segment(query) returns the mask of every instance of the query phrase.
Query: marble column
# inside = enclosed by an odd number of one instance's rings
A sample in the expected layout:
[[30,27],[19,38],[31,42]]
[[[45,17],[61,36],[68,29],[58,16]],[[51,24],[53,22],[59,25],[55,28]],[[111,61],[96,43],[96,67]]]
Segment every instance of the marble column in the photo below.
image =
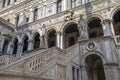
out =
[[8,49],[7,50],[7,54],[13,54],[11,52],[13,45],[12,47],[12,42],[9,42]]
[[19,42],[18,45],[17,56],[22,56],[23,51],[23,47],[24,43],[23,42]]
[[11,0],[10,4],[13,4],[14,2],[14,0]]
[[64,34],[61,34],[60,37],[60,45],[61,43],[60,48],[63,49],[64,47],[64,41],[63,37],[64,39]]
[[46,48],[48,48],[48,37],[45,37],[44,35],[45,47]]
[[57,41],[56,46],[59,47],[60,47],[60,38],[61,32],[58,31],[57,34]]
[[112,36],[111,26],[110,22],[112,22],[108,19],[104,20],[103,19],[104,29],[103,27],[104,32],[104,36]]
[[40,39],[40,48],[45,48],[45,43],[44,36],[41,36]]
[[33,50],[34,44],[34,40],[32,39],[30,40],[28,40],[28,49],[26,50]]
[[53,11],[55,15],[57,12],[56,13],[57,9],[57,2],[54,2],[54,11]]
[[5,0],[5,7],[8,6],[8,0]]
[[34,16],[33,9],[31,9],[30,12],[30,18],[29,22],[33,22]]
[[68,4],[67,0],[62,0],[62,5],[63,3],[62,9],[63,11],[67,10],[67,2]]
[[105,63],[107,64],[103,64],[105,73],[106,80],[119,80],[120,79],[119,70],[118,64],[114,63]]

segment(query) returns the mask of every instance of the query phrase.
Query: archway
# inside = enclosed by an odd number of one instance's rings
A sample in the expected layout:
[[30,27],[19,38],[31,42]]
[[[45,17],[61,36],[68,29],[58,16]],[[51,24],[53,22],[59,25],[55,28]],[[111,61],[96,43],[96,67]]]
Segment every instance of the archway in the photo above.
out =
[[18,43],[18,39],[17,38],[15,39],[13,45],[14,43],[13,54],[14,55],[18,54],[17,53]]
[[101,24],[101,20],[98,18],[94,18],[90,21],[89,21],[88,25],[89,29],[88,30],[89,34],[89,38],[94,38],[98,37],[103,36],[103,29]]
[[28,38],[29,37],[25,36],[23,47],[23,54],[26,50],[27,52],[28,46]]
[[75,40],[76,42],[79,35],[79,32],[77,28],[77,24],[73,23],[73,24],[68,25],[65,30],[64,33],[64,44],[65,48],[67,48],[75,44]]
[[56,31],[54,30],[50,30],[48,34],[48,48],[56,46]]
[[87,68],[88,80],[106,80],[105,77],[105,75],[103,66],[103,62],[102,59],[97,55],[94,54],[87,56],[85,60],[85,62],[87,66]]
[[35,49],[39,48],[40,44],[40,37],[39,33],[36,33],[36,35],[34,39],[35,43],[34,41],[34,49]]
[[4,53],[6,53],[8,48],[9,42],[6,40],[5,39],[2,51]]
[[114,23],[113,21],[115,35],[120,35],[120,10],[118,11],[114,14],[113,19]]

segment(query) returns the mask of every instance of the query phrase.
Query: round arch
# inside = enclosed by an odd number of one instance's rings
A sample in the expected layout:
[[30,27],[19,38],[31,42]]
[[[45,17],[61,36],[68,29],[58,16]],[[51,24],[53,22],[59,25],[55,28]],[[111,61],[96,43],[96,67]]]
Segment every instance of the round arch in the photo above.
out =
[[88,27],[89,38],[94,38],[98,37],[103,36],[103,28],[101,23],[101,19],[97,17],[93,17],[88,20],[87,24],[89,28]]
[[100,15],[98,14],[91,14],[93,15],[89,15],[86,20],[87,24],[95,18],[99,18],[101,20],[105,19]]
[[81,65],[87,66],[86,65],[85,60],[87,56],[92,55],[96,55],[100,57],[102,59],[103,63],[106,63],[106,58],[102,53],[95,51],[91,52],[88,52],[81,56],[80,60],[81,62],[80,61]]
[[57,38],[56,34],[56,30],[55,29],[51,29],[47,32],[48,44],[48,48],[56,46],[57,39],[55,38]]
[[100,56],[99,56],[95,54],[93,54],[86,56],[86,57],[84,61],[86,64],[86,68],[87,66],[86,71],[88,76],[88,80],[107,80],[105,78],[105,74],[104,69],[103,62]]
[[76,42],[79,35],[79,31],[77,27],[77,23],[73,22],[66,24],[63,29],[62,34],[63,34],[63,38],[64,48],[67,48],[75,44],[75,42]]

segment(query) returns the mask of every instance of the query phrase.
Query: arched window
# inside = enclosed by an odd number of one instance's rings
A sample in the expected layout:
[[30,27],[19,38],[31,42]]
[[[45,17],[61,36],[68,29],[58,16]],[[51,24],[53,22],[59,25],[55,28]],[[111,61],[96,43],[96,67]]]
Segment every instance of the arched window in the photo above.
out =
[[103,62],[101,58],[97,55],[93,55],[95,54],[91,55],[90,55],[86,57],[85,61],[87,69],[88,79],[89,80],[106,80],[105,77],[104,69],[103,64]]
[[34,41],[34,49],[41,47],[40,46],[40,37],[39,33],[36,33],[36,35],[34,39],[35,43]]
[[64,38],[64,42],[65,48],[67,48],[75,44],[75,40],[76,42],[79,35],[79,32],[77,28],[77,24],[73,23],[75,24],[68,25],[66,29],[65,30],[64,34],[65,34]]
[[71,0],[71,8],[75,8],[77,5],[77,0]]
[[3,0],[3,4],[2,7],[5,7],[6,0]]
[[34,9],[34,17],[33,21],[36,21],[38,16],[38,9],[36,9],[38,8]]
[[118,11],[117,11],[113,17],[114,23],[113,22],[114,28],[115,35],[120,35],[120,10]]
[[56,46],[56,31],[54,30],[50,30],[48,36],[48,48]]
[[14,46],[13,51],[13,55],[16,55],[17,53],[18,44],[18,40],[17,37],[14,41]]
[[89,30],[88,28],[89,34],[89,38],[93,38],[103,36],[103,28],[102,30],[101,20],[98,18],[93,18],[88,24]]
[[57,3],[57,13],[60,13],[62,10],[62,0],[58,0]]
[[27,51],[28,47],[28,38],[29,37],[25,36],[23,48],[23,52]]
[[8,48],[9,42],[6,40],[5,39],[2,52],[5,53],[6,53]]

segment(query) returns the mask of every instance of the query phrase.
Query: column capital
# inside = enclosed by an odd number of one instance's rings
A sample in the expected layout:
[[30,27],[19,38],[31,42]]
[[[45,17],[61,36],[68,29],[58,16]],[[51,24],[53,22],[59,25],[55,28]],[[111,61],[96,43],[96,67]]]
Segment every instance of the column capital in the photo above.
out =
[[104,19],[103,22],[103,24],[107,23],[111,23],[113,21],[109,19]]

